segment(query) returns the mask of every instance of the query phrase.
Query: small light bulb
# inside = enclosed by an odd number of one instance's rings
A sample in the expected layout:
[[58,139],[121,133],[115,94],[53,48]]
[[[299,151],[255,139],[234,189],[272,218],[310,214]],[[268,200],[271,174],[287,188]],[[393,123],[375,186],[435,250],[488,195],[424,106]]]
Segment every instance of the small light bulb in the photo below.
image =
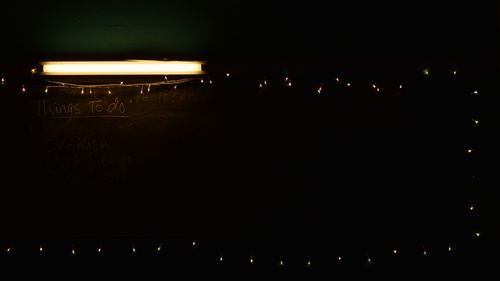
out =
[[320,94],[321,94],[322,90],[322,86],[321,86],[317,89],[317,93]]
[[311,262],[309,259],[306,264],[309,268],[311,266]]
[[39,248],[39,252],[43,252],[43,247],[41,245]]
[[478,95],[479,94],[478,90],[474,90],[473,93],[474,95]]
[[174,90],[178,89],[177,88],[177,85],[174,85]]
[[292,82],[290,80],[287,85],[289,87],[293,86],[292,85]]
[[425,249],[423,252],[424,257],[425,256],[427,256],[427,251]]
[[120,85],[123,85],[124,82],[122,81],[121,80]]
[[98,248],[97,251],[99,253],[101,253],[102,249],[100,248]]
[[397,249],[393,250],[393,254],[397,254],[399,252],[396,250]]
[[267,85],[267,80],[264,80],[264,85]]
[[36,73],[36,68],[32,68],[34,69],[31,69],[31,73],[34,74]]
[[377,88],[375,84],[372,84],[372,88],[376,89]]
[[136,251],[136,249],[134,245],[132,248],[132,252],[135,253]]
[[48,88],[47,86],[44,92],[47,93],[48,93]]
[[474,209],[474,206],[470,206],[469,209],[471,211],[475,210]]
[[92,94],[92,89],[91,90],[90,88],[89,93]]
[[455,76],[457,75],[457,71],[455,69],[453,72],[454,77]]
[[289,81],[289,77],[285,77],[285,82]]
[[349,87],[352,85],[348,82],[347,85]]
[[73,255],[77,254],[76,253],[76,252],[73,248],[71,251],[72,256]]
[[262,88],[263,87],[262,83],[259,83],[259,87]]
[[450,252],[452,251],[452,247],[450,245],[448,248],[449,253]]
[[337,261],[342,261],[342,257],[340,256],[339,255],[337,259],[339,260]]
[[468,149],[467,152],[467,153],[471,154],[469,153],[472,153],[472,149]]
[[204,79],[202,79],[199,81],[203,84],[204,83]]
[[84,89],[82,87],[81,92],[81,94],[84,94]]
[[9,248],[6,249],[7,252],[10,252],[11,250],[10,246]]
[[1,84],[5,84],[5,80],[3,76],[1,79]]
[[213,84],[213,81],[211,80],[209,80],[209,84]]
[[479,125],[480,122],[478,121],[480,120],[474,119],[473,118],[473,122],[475,125]]
[[108,95],[109,95],[113,94],[112,93],[110,89],[108,89],[108,93],[107,91]]
[[22,90],[22,93],[26,93],[27,90],[26,89],[24,83],[22,86],[21,92]]
[[372,262],[371,258],[368,257],[367,261],[369,262],[367,263],[371,263]]
[[284,261],[280,259],[280,263],[279,261],[280,266],[284,266]]
[[425,74],[423,75],[429,76],[430,75],[430,71],[428,69],[424,69],[423,73]]
[[337,77],[336,76],[336,81],[340,83],[340,79]]
[[252,256],[250,256],[250,263],[253,264],[254,262],[254,260]]
[[399,86],[399,89],[402,89],[403,87],[403,85],[401,83]]
[[141,86],[140,93],[141,94],[143,94],[143,86]]
[[379,92],[380,92],[380,88],[377,88],[376,91]]
[[147,91],[149,94],[150,90],[151,85],[149,83]]
[[480,232],[476,232],[475,235],[478,239],[480,236]]
[[226,77],[230,77],[230,73],[226,73]]
[[223,262],[223,255],[221,254],[219,258],[219,261],[222,262]]
[[195,247],[196,245],[196,241],[192,241],[192,246]]
[[168,78],[165,74],[164,79],[167,80],[168,80]]
[[162,244],[161,244],[157,247],[157,251],[160,252],[162,248]]

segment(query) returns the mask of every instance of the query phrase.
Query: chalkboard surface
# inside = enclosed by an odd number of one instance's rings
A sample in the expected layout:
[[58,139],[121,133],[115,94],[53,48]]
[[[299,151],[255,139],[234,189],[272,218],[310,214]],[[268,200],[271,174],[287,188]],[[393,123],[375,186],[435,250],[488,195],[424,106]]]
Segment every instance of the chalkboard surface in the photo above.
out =
[[458,130],[449,114],[440,113],[442,103],[427,104],[424,97],[408,95],[380,98],[340,91],[334,96],[319,97],[271,89],[251,96],[245,87],[203,86],[197,83],[147,93],[43,94],[13,98],[12,116],[17,116],[10,135],[14,134],[11,145],[7,176],[14,177],[19,184],[4,193],[11,200],[4,208],[16,213],[7,223],[31,233],[95,234],[123,233],[189,235],[197,233],[278,236],[285,231],[288,236],[326,235],[349,240],[404,239],[410,237],[433,237],[436,226],[445,234],[456,229],[456,210],[439,208],[449,189],[464,185],[462,144],[454,141]]

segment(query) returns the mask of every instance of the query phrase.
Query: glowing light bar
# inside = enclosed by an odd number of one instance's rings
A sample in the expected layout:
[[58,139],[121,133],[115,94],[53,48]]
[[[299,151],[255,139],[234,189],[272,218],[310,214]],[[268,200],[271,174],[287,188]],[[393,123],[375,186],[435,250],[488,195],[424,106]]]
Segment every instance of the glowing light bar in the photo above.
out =
[[202,62],[194,61],[152,61],[144,60],[140,61],[136,60],[128,60],[126,61],[62,61],[42,62],[43,70],[41,74],[44,75],[195,75],[204,74],[202,67]]

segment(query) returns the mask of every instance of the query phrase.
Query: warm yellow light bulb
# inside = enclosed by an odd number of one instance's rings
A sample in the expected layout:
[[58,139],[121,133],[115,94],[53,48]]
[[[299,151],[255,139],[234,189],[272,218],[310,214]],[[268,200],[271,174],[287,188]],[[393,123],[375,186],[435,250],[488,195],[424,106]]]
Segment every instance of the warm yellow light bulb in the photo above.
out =
[[452,252],[450,251],[452,251],[452,247],[450,245],[448,248],[448,251]]
[[289,87],[293,86],[292,85],[292,82],[290,80],[287,85]]
[[35,74],[36,72],[36,68],[32,68],[31,71],[32,74]]
[[457,75],[457,71],[453,71],[453,75]]
[[369,258],[367,259],[368,263],[371,263],[372,262],[371,258]]
[[375,84],[372,84],[372,88],[376,89],[377,88]]
[[101,251],[101,248],[98,248],[97,251],[99,253],[101,253],[102,249]]
[[41,252],[43,251],[43,247],[41,245],[39,248],[40,253]]
[[48,93],[48,87],[46,87],[44,92],[47,93]]
[[151,85],[149,83],[148,87],[147,92],[150,92]]
[[429,76],[430,75],[430,71],[428,69],[424,69],[423,73],[425,74],[423,75]]
[[472,149],[468,149],[467,152],[467,153],[471,154],[469,153],[472,153]]
[[250,256],[250,263],[253,264],[254,262],[254,260],[252,256]]
[[480,232],[476,232],[475,235],[478,239],[480,236]]
[[317,93],[320,94],[322,93],[322,86],[321,86],[317,89]]
[[263,87],[262,83],[259,83],[259,87],[262,88]]
[[403,85],[401,83],[399,86],[399,89],[402,89],[403,87]]
[[21,88],[22,93],[26,93],[27,91],[24,85],[22,85],[22,90]]
[[379,92],[380,92],[380,88],[377,88],[376,91]]
[[393,254],[397,254],[399,252],[396,250],[397,249],[393,250]]
[[311,262],[309,259],[306,264],[309,268],[311,266]]
[[174,85],[174,90],[178,89],[177,88],[177,85]]
[[230,77],[230,73],[226,73],[226,77]]
[[110,95],[112,94],[112,92],[109,88],[107,93],[109,94],[107,95]]
[[340,80],[337,76],[336,78],[336,81],[339,82],[340,82]]
[[280,260],[280,266],[284,266],[284,264],[283,260]]
[[475,210],[474,209],[474,206],[470,206],[469,209],[471,211]]
[[73,248],[71,251],[72,256],[73,255],[77,254],[76,253],[76,252]]
[[143,86],[141,86],[140,93],[141,94],[143,94]]
[[192,241],[192,246],[195,247],[196,245],[196,241]]
[[91,90],[90,88],[89,93],[92,94],[92,89]]
[[5,80],[2,76],[1,80],[1,84],[5,84]]
[[203,84],[204,83],[204,79],[202,79],[199,81]]
[[162,248],[162,245],[160,245],[157,247],[157,251],[160,252]]
[[349,87],[352,85],[348,82],[347,85]]
[[10,252],[11,250],[10,246],[9,248],[6,249],[7,252]]
[[264,85],[267,85],[267,80],[264,80]]
[[81,92],[81,94],[84,94],[84,89],[82,87]]
[[124,82],[122,81],[121,80],[120,85],[123,85]]
[[427,251],[424,250],[423,253],[424,256],[427,256]]
[[478,95],[479,94],[478,90],[477,90],[473,91],[474,96],[475,95]]
[[219,258],[219,261],[222,262],[223,262],[223,255],[221,254]]
[[339,260],[337,261],[339,261],[343,260],[342,259],[341,255],[340,257],[339,255],[337,259]]
[[133,251],[135,254],[136,250],[136,249],[133,245],[132,249],[132,253]]

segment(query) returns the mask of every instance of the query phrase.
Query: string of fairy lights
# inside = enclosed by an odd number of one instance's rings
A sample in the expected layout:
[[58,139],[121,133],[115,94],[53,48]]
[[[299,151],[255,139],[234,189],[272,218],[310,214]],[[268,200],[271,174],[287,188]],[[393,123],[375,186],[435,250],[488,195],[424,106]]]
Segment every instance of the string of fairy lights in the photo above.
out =
[[[154,93],[154,89],[164,86],[173,86],[172,89],[176,90],[178,85],[186,83],[197,83],[210,86],[216,82],[208,76],[197,78],[192,77],[179,79],[173,79],[164,75],[164,79],[155,82],[125,83],[121,81],[117,83],[99,84],[80,84],[49,80],[43,80],[47,84],[35,86],[39,92],[46,94],[50,93],[56,89],[69,89],[73,91],[78,91],[82,94],[96,94],[100,93],[113,94],[113,89],[129,89],[140,94]],[[440,246],[429,247],[425,246],[412,250],[423,257],[428,257],[439,248],[448,252],[454,252],[454,245],[447,243]],[[141,249],[134,243],[129,243],[129,250],[131,254],[136,254],[139,252],[159,253],[167,251],[166,243],[159,243],[154,247]],[[275,83],[284,87],[289,88],[294,86],[294,82],[289,76],[285,76],[282,80],[278,82],[267,79],[258,80],[255,84],[257,88],[264,88]],[[353,82],[347,79],[342,79],[338,76],[334,78],[336,84],[348,88],[353,87]],[[382,85],[374,82],[367,82],[368,89],[378,94],[382,92]],[[325,83],[319,83],[311,92],[318,95],[326,95]],[[214,253],[214,262],[223,263],[227,262],[227,258],[223,251]],[[477,212],[478,206],[477,202],[471,202],[467,204],[467,209],[472,215],[477,216]],[[377,258],[374,254],[366,253],[365,258],[366,265],[371,266],[376,262]],[[275,258],[277,267],[285,267],[287,264],[285,255],[280,255]],[[465,154],[471,158],[475,156],[477,152],[477,147],[469,146],[465,148]],[[480,127],[480,119],[476,114],[470,118],[471,121],[470,126],[476,129]],[[247,256],[247,263],[252,266],[258,262],[259,255],[251,254]],[[386,249],[386,254],[397,257],[402,253],[400,248]],[[310,256],[304,256],[304,261],[303,266],[307,268],[312,268],[314,259]],[[6,254],[13,255],[16,251],[15,245],[9,245],[2,251]],[[341,255],[333,256],[334,261],[340,264],[345,262],[347,256]],[[72,256],[77,256],[80,252],[74,243],[68,252]],[[104,247],[100,244],[95,246],[95,254],[100,255],[106,252]],[[482,235],[479,229],[475,228],[472,233],[472,239],[479,239]],[[43,254],[47,252],[47,247],[41,243],[38,248],[33,250]],[[396,85],[395,90],[402,91],[406,86],[402,81],[392,84]],[[26,84],[21,84],[20,89],[20,94],[26,94],[30,92]],[[191,240],[190,245],[192,249],[199,249],[200,247],[198,240]],[[480,95],[479,90],[473,89],[468,91],[471,96],[476,97]],[[424,77],[431,77],[431,71],[427,68],[421,72]],[[0,84],[3,86],[8,85],[7,79],[2,74]],[[230,79],[234,76],[227,72],[222,75],[222,79]],[[452,77],[457,77],[459,71],[455,70],[450,71]],[[472,175],[473,185],[477,184],[477,179],[476,175]],[[36,75],[36,71],[32,70],[31,73]]]

